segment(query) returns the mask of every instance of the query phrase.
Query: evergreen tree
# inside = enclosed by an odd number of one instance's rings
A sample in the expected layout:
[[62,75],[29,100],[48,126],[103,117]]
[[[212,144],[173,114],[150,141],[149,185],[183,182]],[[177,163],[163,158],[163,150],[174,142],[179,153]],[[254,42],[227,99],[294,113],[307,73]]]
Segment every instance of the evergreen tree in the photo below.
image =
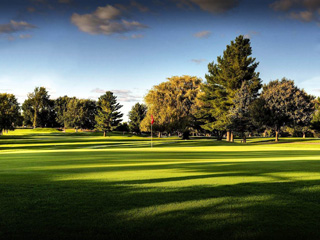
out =
[[122,106],[117,102],[117,98],[112,92],[108,91],[103,95],[101,96],[100,97],[97,104],[97,114],[95,118],[96,122],[96,128],[99,130],[104,132],[104,136],[106,136],[106,132],[114,130],[119,124],[122,120],[123,119],[121,119],[123,115],[119,110]]
[[145,104],[136,103],[132,108],[130,112],[129,113],[129,127],[130,131],[139,134],[141,133],[140,127],[141,121],[145,118],[147,110],[147,108]]
[[234,99],[237,92],[245,81],[246,83],[248,92],[253,99],[256,98],[261,87],[261,80],[259,77],[259,73],[255,71],[258,65],[255,58],[251,57],[252,53],[252,49],[250,45],[250,40],[245,38],[241,35],[234,40],[227,47],[222,56],[217,57],[217,63],[212,62],[208,66],[209,73],[206,76],[206,81],[202,88],[203,92],[202,100],[204,103],[202,110],[202,116],[204,123],[202,126],[205,129],[210,131],[217,130],[223,131],[230,130],[231,126],[229,115],[230,111],[234,106]]

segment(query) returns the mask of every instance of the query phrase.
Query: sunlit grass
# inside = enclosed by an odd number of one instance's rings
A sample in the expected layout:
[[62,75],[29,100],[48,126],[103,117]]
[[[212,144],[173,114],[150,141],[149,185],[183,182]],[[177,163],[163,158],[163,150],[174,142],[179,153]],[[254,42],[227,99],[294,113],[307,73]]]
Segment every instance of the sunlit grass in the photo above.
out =
[[282,139],[280,144],[275,144],[269,139],[255,138],[249,139],[247,144],[220,142],[213,139],[194,139],[183,141],[175,137],[159,139],[154,139],[154,147],[150,148],[150,138],[115,133],[105,138],[95,133],[65,133],[49,129],[14,131],[0,138],[0,239],[25,239],[29,238],[48,239],[203,239],[320,239],[318,216],[320,212],[320,141],[316,139],[302,139],[298,138]]

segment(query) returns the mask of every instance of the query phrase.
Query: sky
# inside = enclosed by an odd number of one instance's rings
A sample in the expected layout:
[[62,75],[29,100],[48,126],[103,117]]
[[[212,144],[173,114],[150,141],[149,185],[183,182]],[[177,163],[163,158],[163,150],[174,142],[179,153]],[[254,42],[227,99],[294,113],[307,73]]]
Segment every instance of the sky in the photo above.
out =
[[284,77],[294,80],[297,85],[313,95],[320,96],[320,0],[161,0],[126,0],[120,1],[89,0],[0,0],[0,92],[14,93],[21,104],[37,85],[46,87],[52,99],[62,96],[96,99],[106,91],[113,91],[122,105],[125,121],[130,108],[137,102],[142,102],[149,89],[173,76],[190,75],[205,79],[208,63],[214,61],[222,54],[227,45],[239,35],[243,35],[251,40],[253,55],[259,63],[258,70],[263,83]]

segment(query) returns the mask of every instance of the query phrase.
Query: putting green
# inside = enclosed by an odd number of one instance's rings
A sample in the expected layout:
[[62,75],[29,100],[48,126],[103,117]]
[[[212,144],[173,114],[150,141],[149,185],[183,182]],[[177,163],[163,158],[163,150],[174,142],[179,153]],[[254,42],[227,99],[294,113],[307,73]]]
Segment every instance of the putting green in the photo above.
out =
[[274,144],[268,139],[250,139],[248,144],[220,142],[210,139],[195,139],[184,141],[174,138],[154,139],[154,147],[150,149],[150,139],[145,137],[125,136],[117,134],[104,138],[94,133],[63,133],[49,129],[19,130],[0,137],[0,239],[134,239],[283,239],[320,239],[320,233],[320,141],[313,139],[282,139],[280,144]]

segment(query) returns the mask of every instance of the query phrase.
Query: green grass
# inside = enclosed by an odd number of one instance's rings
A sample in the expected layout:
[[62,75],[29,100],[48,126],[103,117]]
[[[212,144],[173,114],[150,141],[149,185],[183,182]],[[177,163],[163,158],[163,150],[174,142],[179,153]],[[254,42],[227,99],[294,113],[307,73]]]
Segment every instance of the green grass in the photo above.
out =
[[220,142],[210,139],[193,139],[189,141],[183,141],[176,138],[154,139],[154,148],[150,148],[149,138],[118,134],[103,138],[94,133],[63,133],[52,130],[39,129],[35,130],[18,130],[0,138],[0,239],[188,239],[320,239],[320,141],[316,139],[282,139],[280,144],[274,144],[267,139],[251,138],[247,144]]

